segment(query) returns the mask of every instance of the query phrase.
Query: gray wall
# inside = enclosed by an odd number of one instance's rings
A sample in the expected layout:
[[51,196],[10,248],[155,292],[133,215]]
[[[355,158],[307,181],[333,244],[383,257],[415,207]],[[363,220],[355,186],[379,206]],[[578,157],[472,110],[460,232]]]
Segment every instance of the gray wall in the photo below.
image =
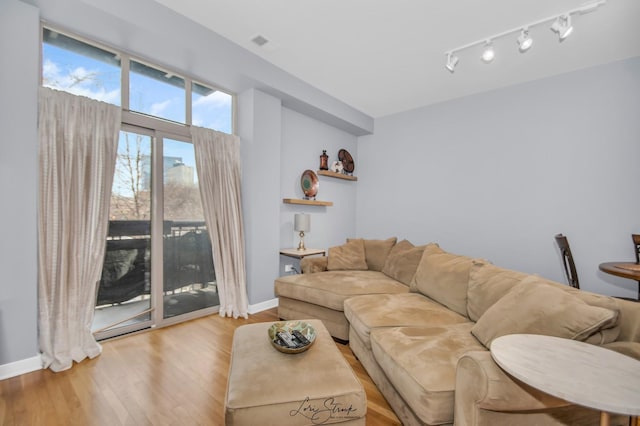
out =
[[273,298],[273,281],[278,274],[278,228],[273,225],[279,222],[279,196],[281,121],[282,108],[280,100],[260,91],[252,89],[239,95],[239,134],[241,138],[242,162],[242,189],[246,247],[247,277],[247,291],[250,304],[256,304]]
[[0,211],[0,222],[2,226],[2,236],[0,240],[0,262],[2,273],[0,284],[0,365],[33,357],[38,354],[37,329],[37,295],[36,291],[37,271],[36,201],[37,191],[37,105],[39,34],[39,19],[37,9],[19,2],[1,1],[0,6],[0,51],[2,55],[2,65],[0,69],[0,125],[2,129],[2,154],[0,158],[0,181],[2,200]]
[[[353,157],[356,164],[355,175],[358,175],[357,138],[350,134],[286,108],[282,112],[282,144],[280,168],[280,201],[284,198],[303,198],[303,193],[300,183],[302,173],[308,169],[317,172],[320,162],[319,157],[325,149],[329,157],[329,165],[336,160],[339,149],[346,149]],[[280,230],[279,239],[281,248],[290,248],[297,247],[299,239],[293,228],[294,213],[308,213],[311,217],[311,231],[305,234],[305,247],[323,249],[344,243],[346,237],[355,236],[355,210],[358,182],[344,180],[318,175],[319,181],[317,200],[333,202],[333,206],[309,206],[286,204],[281,203],[280,214]],[[293,264],[297,269],[299,265],[293,258],[282,256],[280,260],[280,274],[284,274],[284,264]]]
[[640,57],[456,100],[375,120],[375,135],[361,137],[358,142],[359,173],[356,229],[359,235],[382,237],[396,235],[416,243],[438,242],[443,249],[460,254],[486,258],[501,266],[534,273],[565,283],[559,254],[552,236],[561,232],[569,237],[582,287],[599,293],[635,297],[638,283],[629,280],[613,278],[598,271],[598,264],[606,260],[634,260],[630,234],[640,231],[640,166]]
[[357,182],[336,179],[319,176],[318,200],[333,201],[333,207],[292,205],[282,203],[283,198],[303,198],[300,182],[301,174],[307,169],[318,171],[321,151],[326,149],[331,161],[336,161],[338,149],[347,149],[357,161],[357,137],[327,124],[287,108],[283,108],[279,99],[258,90],[252,89],[241,94],[239,98],[239,134],[242,140],[244,225],[247,243],[247,287],[250,304],[256,304],[274,299],[273,282],[277,276],[285,274],[284,264],[293,264],[298,270],[299,262],[292,258],[278,255],[279,249],[297,247],[298,237],[293,228],[294,213],[302,212],[311,214],[311,231],[305,235],[306,247],[325,249],[331,246],[342,244],[347,236],[355,236],[355,213]]

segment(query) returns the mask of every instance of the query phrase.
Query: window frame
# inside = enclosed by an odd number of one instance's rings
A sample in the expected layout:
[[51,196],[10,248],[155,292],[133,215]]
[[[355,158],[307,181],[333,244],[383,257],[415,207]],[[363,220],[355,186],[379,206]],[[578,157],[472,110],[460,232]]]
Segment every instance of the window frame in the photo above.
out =
[[[122,124],[145,128],[174,134],[184,138],[191,138],[190,129],[192,125],[192,87],[195,83],[226,94],[231,97],[231,134],[237,134],[237,94],[218,85],[199,79],[195,78],[187,73],[176,71],[160,65],[155,65],[153,61],[139,55],[131,54],[108,45],[91,40],[68,31],[62,30],[54,26],[41,22],[40,29],[40,59],[39,86],[43,86],[43,35],[45,29],[65,36],[86,44],[112,53],[120,58],[120,64],[121,74],[120,78],[121,86],[120,90],[122,117]],[[184,79],[185,85],[185,124],[130,110],[130,93],[129,88],[130,64],[131,60],[178,77]],[[211,129],[217,131],[221,130]]]

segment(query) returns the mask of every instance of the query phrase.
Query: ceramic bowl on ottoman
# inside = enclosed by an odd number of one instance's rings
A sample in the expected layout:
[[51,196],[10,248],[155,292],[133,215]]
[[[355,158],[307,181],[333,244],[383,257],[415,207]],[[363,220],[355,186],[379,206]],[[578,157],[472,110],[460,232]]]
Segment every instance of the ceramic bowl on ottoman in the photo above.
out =
[[294,354],[300,353],[305,351],[311,347],[315,341],[316,335],[315,329],[307,322],[303,321],[287,321],[283,322],[275,322],[268,330],[268,337],[272,345],[278,350],[285,353]]

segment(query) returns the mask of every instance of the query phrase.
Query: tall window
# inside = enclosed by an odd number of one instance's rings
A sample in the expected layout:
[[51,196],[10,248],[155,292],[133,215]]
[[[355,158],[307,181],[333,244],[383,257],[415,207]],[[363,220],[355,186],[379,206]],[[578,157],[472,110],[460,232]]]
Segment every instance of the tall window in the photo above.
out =
[[42,85],[121,106],[123,110],[123,125],[120,137],[111,199],[109,231],[102,277],[98,287],[94,327],[98,338],[120,334],[178,318],[189,319],[192,312],[212,308],[219,304],[209,236],[204,220],[195,166],[194,152],[187,126],[194,125],[229,133],[233,131],[234,96],[214,87],[114,50],[86,42],[44,27],[43,32]]

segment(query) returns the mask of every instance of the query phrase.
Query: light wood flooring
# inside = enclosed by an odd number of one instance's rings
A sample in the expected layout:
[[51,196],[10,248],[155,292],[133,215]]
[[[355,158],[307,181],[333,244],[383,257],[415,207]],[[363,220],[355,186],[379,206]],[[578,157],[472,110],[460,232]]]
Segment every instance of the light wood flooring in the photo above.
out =
[[[214,315],[172,326],[103,342],[103,353],[94,359],[81,362],[69,370],[58,373],[42,370],[0,381],[0,425],[11,425],[220,425],[224,424],[224,402],[232,338],[235,328],[244,324],[278,320],[275,308],[250,316],[249,320],[225,318]],[[363,384],[368,398],[367,425],[400,425],[399,421],[347,345],[337,345]]]

